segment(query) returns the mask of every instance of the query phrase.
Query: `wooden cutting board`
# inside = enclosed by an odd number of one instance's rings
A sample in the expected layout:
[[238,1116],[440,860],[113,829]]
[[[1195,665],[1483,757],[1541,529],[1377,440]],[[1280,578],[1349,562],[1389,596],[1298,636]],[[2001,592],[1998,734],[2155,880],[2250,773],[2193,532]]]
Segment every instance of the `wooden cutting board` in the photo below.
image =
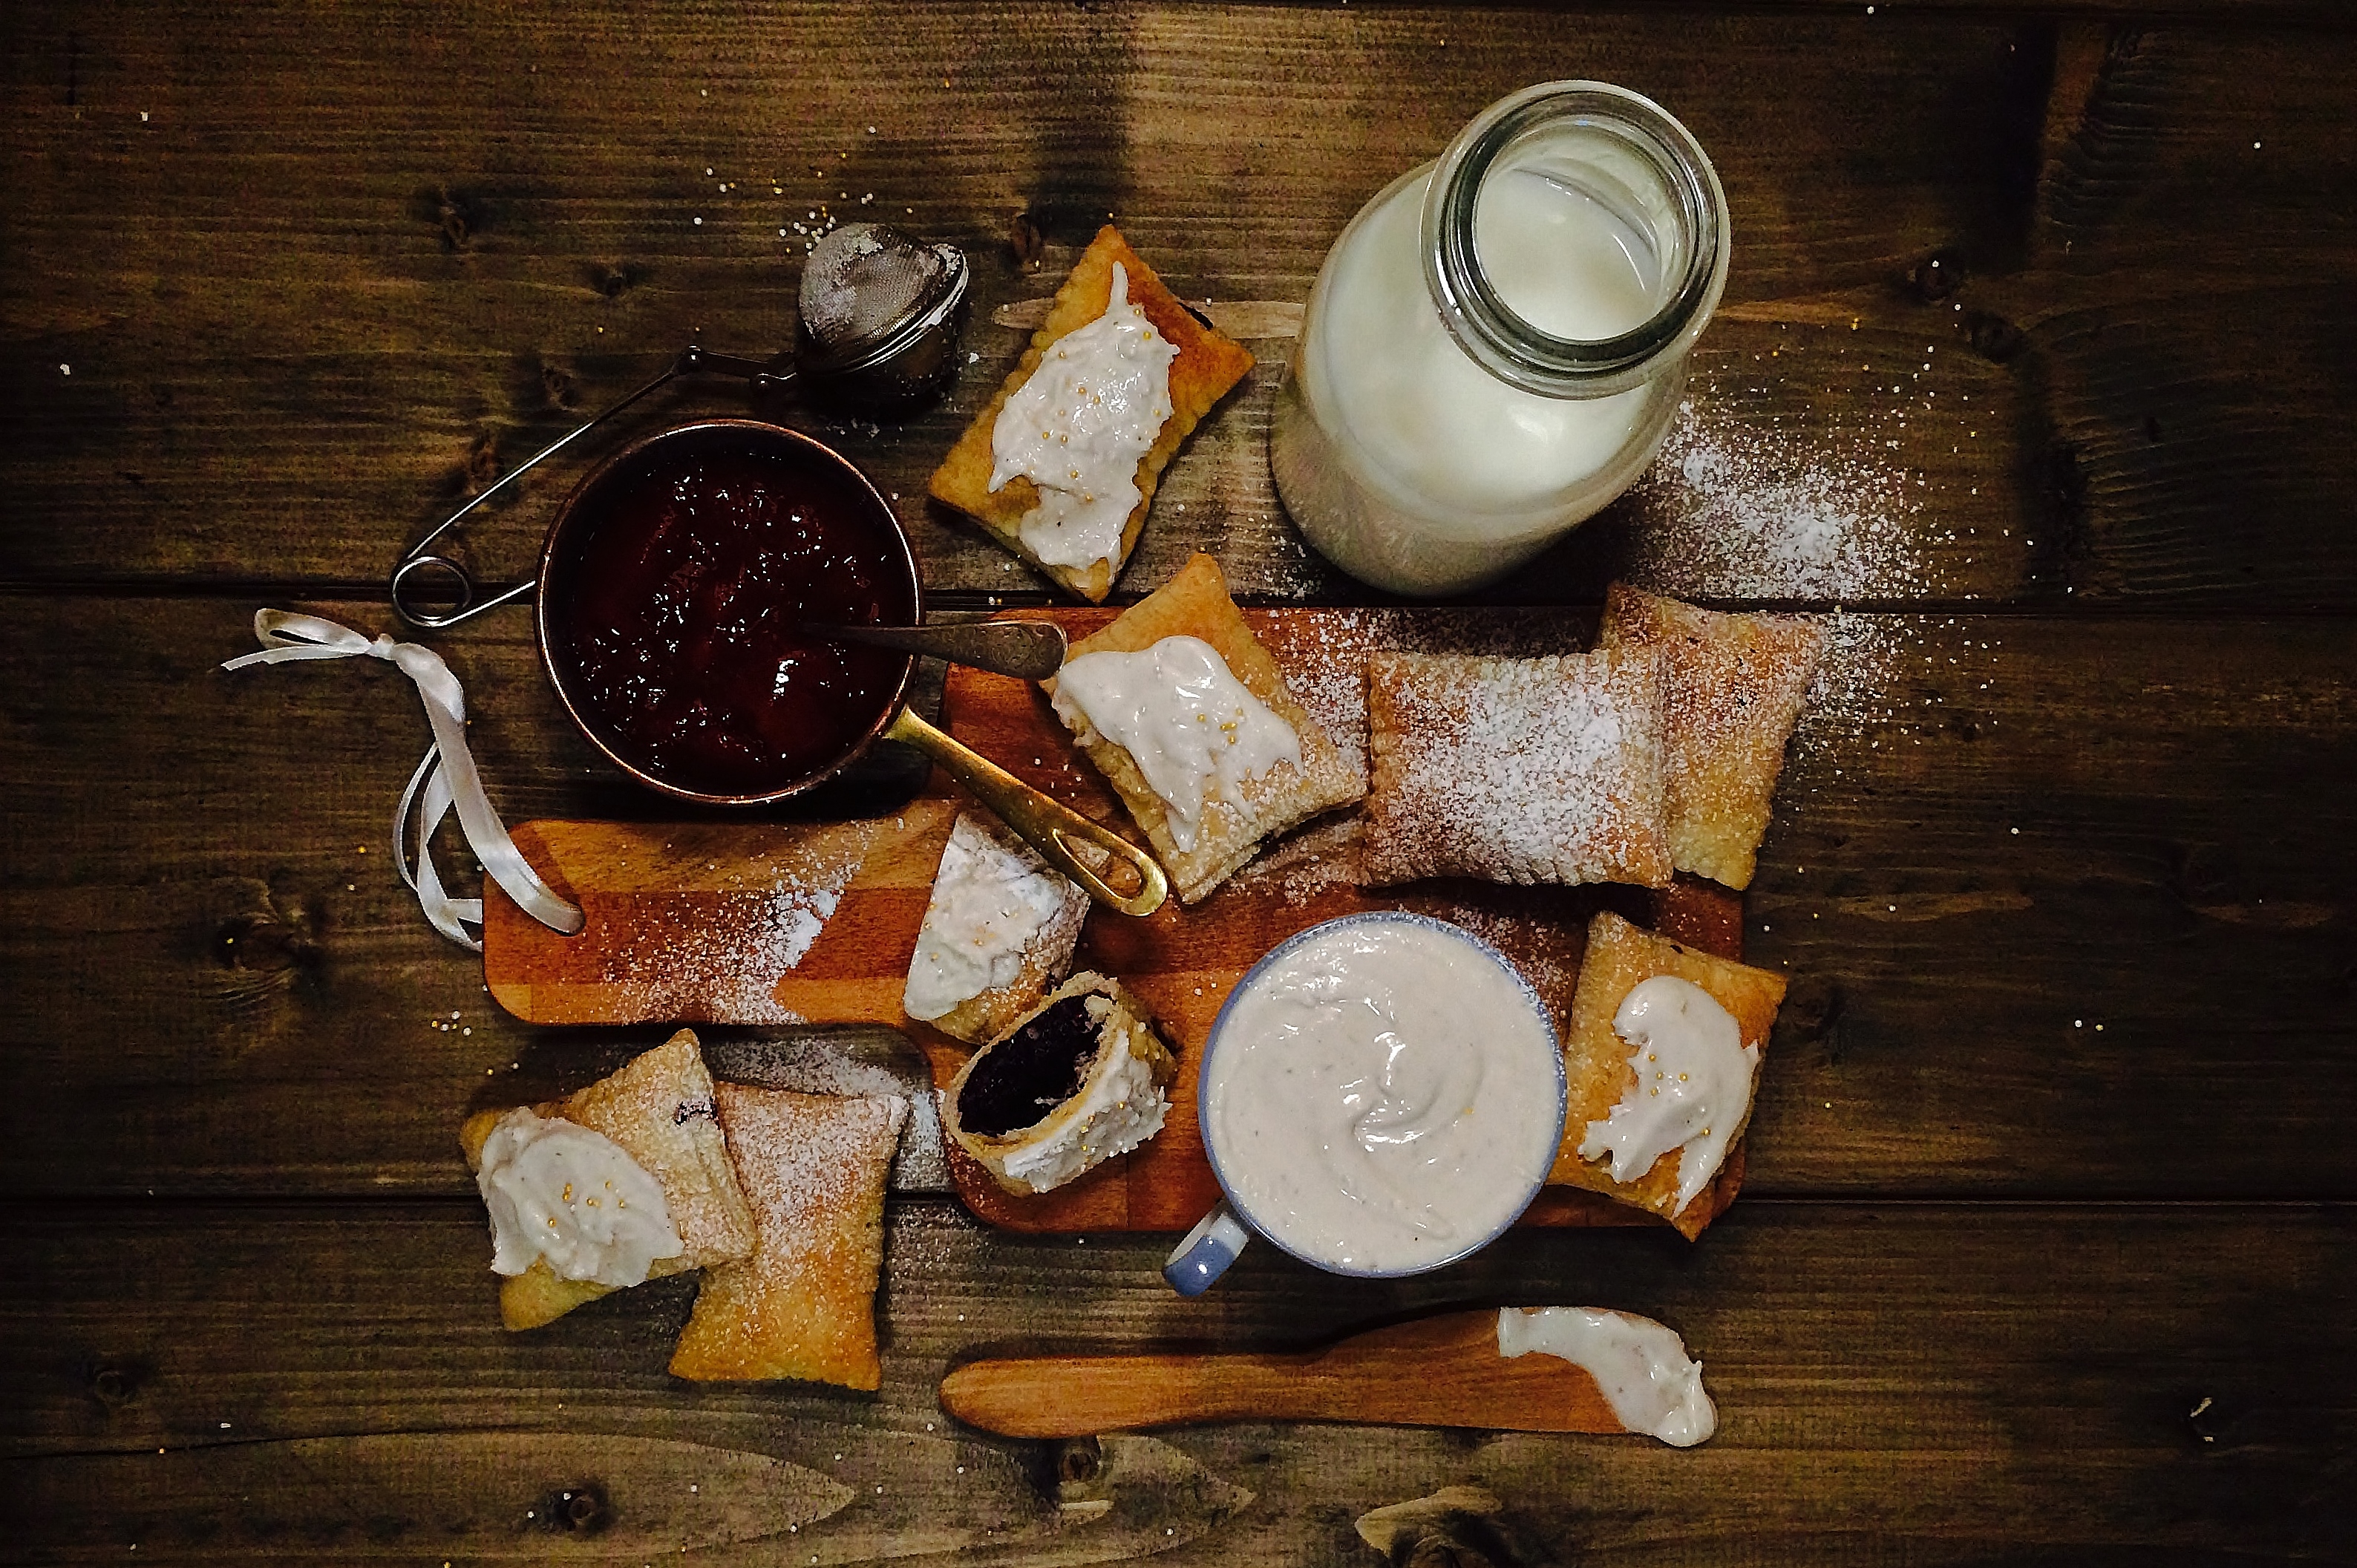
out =
[[[538,1024],[886,1024],[917,1039],[945,1086],[970,1049],[904,1015],[900,993],[938,858],[962,801],[938,779],[938,789],[887,817],[832,823],[723,821],[665,824],[535,822],[515,830],[517,845],[551,884],[584,908],[585,930],[561,938],[486,886],[485,972],[493,998],[522,1019]],[[1740,896],[1684,877],[1669,889],[1520,887],[1454,880],[1370,890],[1354,883],[1356,817],[1346,813],[1298,831],[1196,907],[1172,901],[1143,920],[1092,910],[1075,963],[1118,976],[1149,1006],[1181,1059],[1165,1131],[1142,1149],[1048,1195],[1012,1196],[954,1148],[952,1173],[967,1207],[986,1222],[1027,1231],[1182,1230],[1219,1197],[1196,1125],[1195,1066],[1211,1023],[1242,973],[1286,936],[1331,918],[1372,908],[1408,908],[1462,925],[1498,947],[1527,975],[1561,1025],[1568,1013],[1590,916],[1604,908],[1706,950],[1739,957]],[[1371,647],[1528,654],[1577,650],[1582,640],[1558,613],[1276,609],[1246,613],[1307,708],[1346,746],[1365,744],[1364,658]],[[1074,748],[1036,686],[979,671],[953,670],[944,695],[944,723],[953,735],[1085,815],[1128,828],[1126,814]],[[1531,1225],[1617,1225],[1657,1222],[1587,1192],[1549,1187],[1523,1219]],[[1054,618],[1080,637],[1111,619],[1111,610],[1055,609],[1020,613]],[[1739,1146],[1712,1190],[1722,1208],[1741,1180]]]

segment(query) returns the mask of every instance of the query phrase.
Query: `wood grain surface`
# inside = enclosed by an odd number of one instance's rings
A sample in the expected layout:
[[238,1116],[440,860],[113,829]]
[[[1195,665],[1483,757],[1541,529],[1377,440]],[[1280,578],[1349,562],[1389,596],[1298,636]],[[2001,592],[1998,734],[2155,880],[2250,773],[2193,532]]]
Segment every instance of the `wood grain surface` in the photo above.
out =
[[[2356,878],[2356,319],[2357,25],[2325,0],[1953,0],[1622,8],[1006,3],[334,7],[33,0],[0,10],[0,1057],[1,1061],[0,1562],[463,1562],[1370,1564],[1357,1515],[1465,1484],[1501,1499],[1495,1563],[2139,1563],[2357,1561],[2357,1168]],[[1648,1230],[1526,1233],[1439,1275],[1368,1288],[1254,1249],[1199,1304],[1159,1284],[1157,1240],[987,1233],[948,1199],[942,1165],[903,1159],[888,1219],[881,1392],[677,1384],[662,1371],[693,1287],[663,1281],[519,1337],[498,1329],[481,1224],[454,1137],[465,1112],[577,1087],[662,1033],[521,1026],[494,1006],[473,961],[430,932],[384,863],[391,806],[427,736],[407,683],[377,661],[220,674],[266,602],[388,630],[382,578],[400,543],[691,342],[763,354],[784,345],[808,228],[880,216],[965,247],[977,279],[968,361],[949,403],[899,427],[772,410],[836,443],[896,498],[941,614],[1045,600],[1042,583],[921,499],[923,476],[1017,355],[1037,305],[1107,214],[1186,297],[1247,337],[1261,365],[1178,456],[1117,597],[1135,598],[1201,548],[1254,607],[1374,603],[1305,550],[1272,496],[1263,449],[1269,403],[1319,258],[1360,202],[1512,87],[1578,74],[1645,90],[1695,127],[1733,204],[1735,265],[1664,459],[1625,499],[1488,597],[1584,632],[1615,574],[1698,598],[1828,615],[1835,654],[1790,759],[1741,940],[1795,981],[1751,1133],[1746,1197],[1697,1245]],[[976,1357],[1299,1348],[1424,1311],[1570,1300],[1658,1316],[1704,1360],[1723,1430],[1689,1454],[1641,1440],[1266,1423],[1064,1444],[983,1437],[943,1416],[938,1380]],[[662,821],[673,811],[604,770],[552,703],[520,613],[434,639],[468,687],[473,744],[507,818]],[[779,1026],[716,1033],[716,1067],[760,1082],[822,1067],[920,1075],[888,1036]],[[578,467],[560,462],[463,530],[487,578],[522,570]],[[875,817],[915,795],[923,766],[886,751],[809,818]],[[647,410],[647,423],[742,403],[705,387]]]
[[[0,1277],[0,1533],[69,1562],[278,1553],[327,1563],[463,1553],[440,1520],[496,1520],[466,1543],[540,1557],[691,1547],[688,1562],[1109,1562],[1168,1548],[1165,1561],[1367,1565],[1351,1516],[1457,1482],[1487,1487],[1562,1560],[1706,1564],[1749,1558],[1833,1563],[2333,1561],[2347,1556],[2352,1408],[2330,1371],[2357,1357],[2346,1301],[2357,1287],[2357,1240],[2345,1206],[1849,1204],[1748,1199],[1695,1248],[1666,1231],[1551,1232],[1520,1236],[1448,1274],[1372,1286],[1316,1274],[1253,1249],[1209,1296],[1184,1304],[1158,1282],[1158,1241],[1002,1237],[939,1199],[898,1205],[887,1237],[883,1386],[871,1397],[803,1385],[682,1385],[663,1371],[693,1290],[683,1279],[617,1294],[527,1336],[498,1328],[478,1208],[456,1203],[58,1206],[0,1227],[21,1267]],[[1253,1423],[1063,1445],[994,1438],[949,1423],[935,1402],[940,1377],[975,1356],[1200,1348],[1283,1352],[1439,1307],[1557,1302],[1599,1299],[1670,1324],[1704,1364],[1723,1423],[1710,1444],[1681,1453],[1649,1440]],[[368,1434],[404,1434],[412,1465],[442,1468],[444,1516],[405,1515],[333,1446]],[[573,1490],[604,1499],[597,1536],[529,1518]],[[470,1446],[485,1432],[529,1440],[510,1475]]]

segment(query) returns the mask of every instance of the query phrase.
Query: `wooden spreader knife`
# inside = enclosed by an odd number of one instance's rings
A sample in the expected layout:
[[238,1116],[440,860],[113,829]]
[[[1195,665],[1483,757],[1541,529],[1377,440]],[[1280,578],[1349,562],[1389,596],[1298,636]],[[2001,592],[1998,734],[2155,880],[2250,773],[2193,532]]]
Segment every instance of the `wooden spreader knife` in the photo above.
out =
[[1496,1309],[1440,1315],[1348,1337],[1323,1348],[1299,1353],[1072,1357],[976,1361],[951,1372],[941,1386],[941,1406],[956,1419],[984,1430],[1017,1437],[1063,1437],[1181,1423],[1274,1420],[1607,1434],[1626,1432],[1589,1372],[1552,1354],[1500,1355]]

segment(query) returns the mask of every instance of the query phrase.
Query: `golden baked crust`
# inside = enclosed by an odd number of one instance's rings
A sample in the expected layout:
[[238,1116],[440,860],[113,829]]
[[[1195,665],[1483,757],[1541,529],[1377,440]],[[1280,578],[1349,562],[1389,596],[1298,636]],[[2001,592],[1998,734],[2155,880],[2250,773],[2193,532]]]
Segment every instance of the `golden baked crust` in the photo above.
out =
[[1616,583],[1609,588],[1598,646],[1609,648],[1659,647],[1664,658],[1664,781],[1671,857],[1675,866],[1740,890],[1751,880],[1786,746],[1822,654],[1824,635],[1817,625],[1792,617],[1717,613]]
[[[1102,603],[1135,547],[1162,471],[1196,424],[1254,364],[1246,349],[1193,317],[1111,225],[1104,226],[1081,257],[1053,300],[1049,314],[1000,390],[966,429],[928,482],[931,495],[973,518],[1009,549],[1082,598]],[[1110,299],[1113,266],[1117,261],[1125,270],[1128,297],[1178,352],[1168,371],[1171,412],[1154,444],[1140,460],[1135,478],[1141,496],[1125,525],[1118,556],[1079,569],[1043,564],[1022,543],[1017,528],[1021,521],[1038,503],[1039,493],[1028,478],[1017,476],[994,493],[988,487],[994,467],[993,435],[999,413],[1008,398],[1029,380],[1056,339],[1103,316]]]
[[[681,1029],[667,1042],[569,1097],[533,1107],[538,1115],[563,1119],[607,1136],[651,1175],[663,1190],[666,1208],[685,1247],[682,1255],[654,1261],[650,1278],[745,1258],[754,1247],[754,1219],[735,1172],[715,1112],[715,1089],[693,1031]],[[511,1330],[538,1326],[617,1287],[563,1278],[539,1259],[523,1274],[501,1277],[500,1301],[503,1324]],[[482,1145],[505,1112],[485,1111],[469,1117],[460,1133],[469,1168],[479,1170]]]
[[750,1258],[709,1271],[670,1364],[672,1375],[695,1380],[801,1379],[871,1391],[881,1381],[873,1308],[882,1254],[882,1218],[887,1175],[909,1104],[900,1097],[832,1097],[723,1084],[717,1090],[720,1119],[754,1209],[759,1240]]
[[[1117,981],[1089,971],[1076,974],[967,1060],[942,1095],[943,1129],[1006,1190],[1022,1197],[1051,1190],[1151,1137],[1160,1127],[1159,1109],[1151,1118],[1154,1126],[1140,1137],[1128,1099],[1092,1104],[1090,1092],[1129,1059],[1141,1063],[1154,1090],[1166,1091],[1177,1074],[1177,1059],[1157,1033],[1146,1008]],[[966,1127],[961,1109],[968,1084],[998,1048],[1056,1004],[1075,997],[1102,999],[1088,1003],[1095,1038],[1090,1064],[1073,1092],[1039,1114],[1036,1122],[1002,1134],[980,1133]],[[1122,1148],[1091,1142],[1108,1133],[1125,1134]],[[1009,1159],[1020,1161],[1037,1176],[1011,1173]]]
[[[1192,850],[1180,851],[1170,834],[1168,810],[1124,748],[1085,725],[1077,737],[1084,754],[1115,789],[1152,845],[1183,903],[1198,902],[1252,858],[1264,840],[1322,811],[1359,800],[1367,793],[1366,776],[1358,759],[1343,752],[1293,696],[1274,660],[1251,632],[1228,592],[1222,573],[1212,557],[1198,553],[1168,583],[1099,631],[1071,646],[1066,661],[1094,651],[1143,652],[1168,636],[1192,636],[1213,647],[1236,680],[1294,729],[1300,742],[1302,766],[1279,761],[1272,770],[1242,785],[1243,808],[1220,798],[1206,802]],[[1057,685],[1052,679],[1043,683],[1052,697]]]
[[1655,650],[1639,648],[1526,660],[1376,652],[1369,660],[1369,706],[1372,784],[1366,810],[1365,874],[1370,884],[1383,885],[1446,875],[1517,883],[1623,882],[1660,887],[1671,882],[1662,768],[1661,665]]
[[[1016,978],[1003,986],[991,987],[963,1000],[942,1016],[924,1022],[954,1038],[978,1045],[1006,1030],[1039,1004],[1049,990],[1061,981],[1070,964],[1090,903],[1089,896],[1078,886],[1048,869],[1033,851],[1001,823],[979,811],[961,812],[952,834],[970,830],[989,839],[1005,852],[1019,855],[1054,877],[1064,898],[1060,908],[1025,943],[1021,967]],[[925,919],[932,920],[935,912],[930,900]]]
[[[1708,1224],[1719,1206],[1707,1187],[1680,1210],[1672,1211],[1678,1187],[1678,1161],[1665,1155],[1634,1183],[1616,1183],[1604,1162],[1584,1160],[1577,1152],[1590,1123],[1605,1120],[1636,1079],[1628,1047],[1612,1025],[1620,1004],[1634,986],[1656,975],[1676,976],[1702,987],[1736,1019],[1743,1046],[1759,1047],[1763,1065],[1768,1040],[1787,984],[1781,976],[1677,944],[1605,911],[1592,919],[1563,1047],[1569,1096],[1563,1140],[1548,1183],[1586,1188],[1662,1216],[1692,1240]],[[1741,1123],[1728,1144],[1727,1167],[1736,1164],[1752,1105],[1747,1101]],[[1755,1103],[1759,1073],[1755,1068],[1752,1100]]]

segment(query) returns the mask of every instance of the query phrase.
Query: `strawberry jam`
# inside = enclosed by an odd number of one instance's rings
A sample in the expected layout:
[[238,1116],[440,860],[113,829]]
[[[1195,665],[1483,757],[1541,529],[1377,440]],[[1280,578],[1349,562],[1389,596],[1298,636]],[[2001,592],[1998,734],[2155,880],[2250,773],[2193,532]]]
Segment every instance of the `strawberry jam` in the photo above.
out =
[[672,433],[623,459],[576,498],[544,580],[540,614],[551,666],[577,718],[615,756],[662,784],[695,795],[760,796],[786,790],[826,772],[865,743],[897,700],[912,662],[906,654],[822,640],[799,629],[803,622],[913,624],[917,594],[905,542],[880,499],[846,463],[787,434],[747,424],[720,424]]

